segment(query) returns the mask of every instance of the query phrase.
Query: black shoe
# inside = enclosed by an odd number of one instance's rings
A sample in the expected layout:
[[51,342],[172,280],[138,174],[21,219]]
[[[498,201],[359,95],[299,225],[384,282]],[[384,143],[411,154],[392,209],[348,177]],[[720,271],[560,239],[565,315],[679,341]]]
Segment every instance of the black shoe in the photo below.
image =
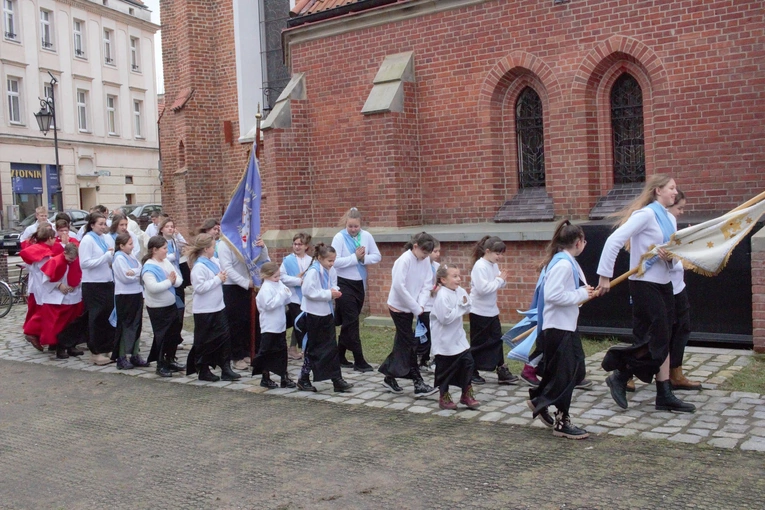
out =
[[368,364],[362,365],[358,365],[354,364],[353,367],[354,371],[364,373],[372,372],[374,370],[372,366]]
[[506,365],[502,365],[497,368],[498,384],[503,385],[517,384],[519,382],[519,378],[511,373],[509,369]]
[[486,381],[477,371],[472,375],[471,379],[471,383],[474,385],[482,385],[486,383]]
[[354,367],[354,363],[351,362],[344,358],[341,358],[340,360],[340,364],[342,368],[352,368]]
[[577,440],[589,438],[589,435],[586,430],[578,427],[572,424],[568,415],[559,411],[555,413],[555,421],[553,435],[557,437],[563,437]]
[[221,378],[213,373],[212,373],[209,366],[204,365],[199,367],[198,374],[198,379],[202,381],[214,382],[218,382]]
[[346,381],[342,378],[337,378],[332,380],[334,392],[348,392],[354,385]]
[[149,362],[144,359],[139,355],[134,355],[130,357],[130,363],[135,367],[147,367],[149,366]]
[[225,381],[233,381],[241,379],[241,375],[233,371],[231,367],[230,361],[226,361],[228,362],[224,362],[221,368],[222,372],[221,373],[221,379]]
[[70,356],[66,349],[58,349],[57,347],[56,352],[56,359],[68,359]]
[[75,347],[73,347],[66,350],[70,357],[71,356],[82,356],[84,353],[84,351],[80,350]]
[[174,360],[175,361],[166,362],[168,370],[172,372],[180,372],[186,370],[186,365],[178,362]]
[[610,392],[613,399],[618,406],[623,409],[628,409],[628,402],[626,396],[626,384],[629,377],[622,373],[618,370],[614,370],[606,379],[607,386],[610,388]]
[[168,369],[163,362],[157,362],[156,373],[161,377],[172,377],[173,373],[173,372]]
[[310,380],[307,377],[303,379],[299,379],[296,384],[297,387],[300,391],[317,392],[317,389],[312,385]]
[[[555,421],[552,416],[551,416],[547,407],[545,407],[537,413],[536,418],[540,420],[545,426],[549,428],[553,428],[555,424]],[[527,400],[526,402],[532,413],[535,411],[535,407],[531,400]]]
[[421,378],[420,380],[415,380],[414,385],[414,394],[415,398],[420,398],[429,396],[433,394],[438,391],[438,388],[434,388],[425,383]]
[[695,405],[681,401],[681,400],[674,396],[671,387],[671,383],[669,380],[661,381],[656,380],[656,397],[655,406],[656,410],[677,412],[682,413],[695,413],[696,409]]
[[402,394],[403,390],[397,383],[396,379],[392,377],[386,376],[382,384],[386,388],[391,392],[395,394]]
[[296,388],[296,383],[290,379],[286,377],[285,377],[281,379],[280,383],[280,387],[283,388]]
[[118,370],[126,370],[133,369],[134,365],[128,361],[127,357],[123,356],[118,358],[116,363]]
[[268,389],[274,389],[278,387],[277,383],[273,381],[270,379],[262,378],[260,384],[261,387],[264,387]]

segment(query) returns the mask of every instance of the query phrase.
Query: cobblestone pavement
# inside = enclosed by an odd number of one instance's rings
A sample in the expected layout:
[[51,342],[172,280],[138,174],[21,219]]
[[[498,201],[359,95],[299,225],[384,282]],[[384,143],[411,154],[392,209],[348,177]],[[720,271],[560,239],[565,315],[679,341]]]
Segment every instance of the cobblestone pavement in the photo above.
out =
[[761,453],[598,435],[586,441],[555,440],[546,429],[457,419],[356,405],[335,404],[185,384],[161,384],[142,377],[121,377],[108,373],[63,369],[39,363],[0,361],[0,506],[3,510],[32,509],[354,509],[359,508],[432,509],[479,508],[526,509],[761,509],[765,485],[765,470]]
[[[604,351],[587,358],[588,377],[595,382],[591,391],[575,391],[571,412],[574,423],[585,427],[592,434],[631,437],[642,439],[664,439],[672,442],[709,445],[717,448],[765,451],[765,395],[717,390],[718,385],[751,361],[751,351],[691,347],[687,349],[685,367],[688,377],[703,382],[706,389],[700,392],[677,392],[682,398],[697,405],[697,413],[690,415],[654,411],[654,386],[638,384],[637,392],[628,396],[631,405],[625,412],[615,405],[604,382],[606,374],[599,367]],[[221,387],[234,390],[280,396],[290,400],[323,400],[328,402],[385,409],[392,413],[412,413],[447,419],[452,417],[478,422],[495,422],[534,428],[544,428],[538,420],[533,420],[525,402],[528,397],[528,386],[497,386],[495,374],[484,374],[488,384],[474,387],[481,405],[479,410],[442,411],[438,408],[437,395],[422,399],[414,399],[409,381],[400,380],[406,393],[398,396],[388,392],[382,386],[382,375],[377,372],[362,374],[343,368],[344,377],[356,386],[348,393],[333,393],[331,382],[316,383],[319,393],[309,393],[288,389],[265,390],[259,386],[260,378],[244,373],[241,381],[210,383],[179,375],[167,380],[157,377],[153,368],[119,371],[114,364],[103,367],[91,364],[88,352],[80,358],[56,360],[53,352],[41,353],[25,342],[21,334],[24,308],[18,305],[2,320],[4,327],[0,335],[0,359],[12,360],[93,372],[106,373],[187,385]],[[151,327],[145,315],[141,351],[145,354],[149,352]],[[290,375],[296,380],[300,366],[299,362],[290,362]],[[184,332],[184,344],[187,350],[192,342],[192,333]],[[432,374],[425,374],[426,381],[432,381]],[[182,359],[187,351],[179,351]]]

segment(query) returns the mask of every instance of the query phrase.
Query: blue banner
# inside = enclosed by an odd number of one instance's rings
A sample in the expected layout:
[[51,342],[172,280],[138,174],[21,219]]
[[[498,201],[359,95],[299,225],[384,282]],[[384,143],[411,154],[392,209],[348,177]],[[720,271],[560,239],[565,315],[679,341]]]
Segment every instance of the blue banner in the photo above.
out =
[[221,220],[221,232],[224,238],[235,250],[247,266],[253,282],[258,287],[261,283],[259,268],[255,263],[260,255],[261,248],[255,245],[260,229],[261,180],[257,161],[255,155],[257,146],[253,145],[249,163],[244,175],[236,187],[229,204]]
[[16,163],[11,163],[11,175],[13,192],[17,194],[42,194],[43,190],[42,181],[42,171],[40,165],[36,165]]

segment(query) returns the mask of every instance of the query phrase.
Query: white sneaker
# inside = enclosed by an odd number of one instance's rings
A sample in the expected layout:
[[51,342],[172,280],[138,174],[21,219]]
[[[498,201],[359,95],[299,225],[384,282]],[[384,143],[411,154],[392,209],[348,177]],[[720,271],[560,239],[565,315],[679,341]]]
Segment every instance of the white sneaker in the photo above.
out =
[[249,366],[249,362],[248,364],[243,358],[242,360],[238,360],[233,362],[232,367],[237,370],[248,370]]
[[112,363],[112,361],[109,356],[102,354],[95,354],[97,355],[92,355],[91,358],[92,362],[96,365],[103,366]]

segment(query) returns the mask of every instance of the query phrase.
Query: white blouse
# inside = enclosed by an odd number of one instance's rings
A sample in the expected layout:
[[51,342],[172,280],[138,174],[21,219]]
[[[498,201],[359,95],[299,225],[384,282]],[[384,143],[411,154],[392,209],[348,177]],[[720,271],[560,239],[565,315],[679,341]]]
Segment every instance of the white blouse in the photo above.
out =
[[444,287],[439,287],[430,316],[431,336],[432,341],[431,350],[432,355],[438,355],[451,356],[459,354],[471,348],[464,328],[462,317],[471,311],[471,299],[463,288],[459,287],[454,291]]
[[408,250],[395,261],[392,270],[392,282],[387,302],[388,306],[405,313],[412,313],[416,316],[420,315],[429,297],[429,293],[431,289],[429,284],[432,280],[432,273],[429,256],[419,261],[412,250]]
[[319,316],[331,315],[333,309],[331,305],[332,302],[331,289],[339,290],[337,283],[337,275],[333,267],[329,271],[329,283],[330,289],[324,289],[321,284],[321,278],[326,279],[326,269],[320,267],[321,277],[318,271],[311,269],[306,272],[303,279],[302,289],[303,297],[301,305],[301,309],[307,313]]
[[470,295],[473,301],[471,313],[485,317],[495,317],[499,315],[499,309],[497,305],[497,293],[499,289],[505,287],[506,283],[503,279],[499,277],[500,271],[498,265],[489,261],[484,258],[481,258],[476,261],[471,272],[471,288]]
[[[332,243],[332,247],[336,250],[337,256],[334,266],[339,277],[351,280],[362,280],[357,264],[358,260],[354,252],[350,252],[345,241],[345,237],[342,230],[334,236]],[[376,264],[381,261],[381,255],[372,235],[368,231],[360,230],[360,245],[366,248],[365,256],[360,262],[366,266]]]
[[286,331],[286,320],[285,307],[290,301],[292,291],[285,285],[281,281],[275,282],[268,280],[264,280],[256,298],[256,303],[259,313],[261,332],[266,333],[281,333]]

